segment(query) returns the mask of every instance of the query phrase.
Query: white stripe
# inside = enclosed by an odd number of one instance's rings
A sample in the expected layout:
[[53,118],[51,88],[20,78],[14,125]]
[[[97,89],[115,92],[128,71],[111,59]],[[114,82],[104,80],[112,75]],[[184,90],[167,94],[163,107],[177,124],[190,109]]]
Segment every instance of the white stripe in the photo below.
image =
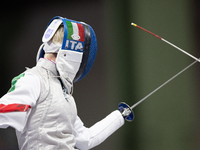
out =
[[78,27],[76,23],[72,22],[73,30],[73,34],[78,34],[79,32],[78,31]]
[[77,23],[72,22],[73,29],[73,33],[71,37],[75,40],[79,40],[80,39],[79,32],[78,28]]

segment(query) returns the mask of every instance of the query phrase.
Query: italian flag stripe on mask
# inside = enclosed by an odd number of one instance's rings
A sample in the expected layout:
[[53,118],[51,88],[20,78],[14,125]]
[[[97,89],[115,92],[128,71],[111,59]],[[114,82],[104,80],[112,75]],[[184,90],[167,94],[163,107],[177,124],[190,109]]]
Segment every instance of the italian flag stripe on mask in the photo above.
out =
[[78,23],[67,21],[66,20],[68,34],[67,37],[67,39],[71,40],[75,40],[79,41],[84,42],[84,40],[85,38],[83,25]]

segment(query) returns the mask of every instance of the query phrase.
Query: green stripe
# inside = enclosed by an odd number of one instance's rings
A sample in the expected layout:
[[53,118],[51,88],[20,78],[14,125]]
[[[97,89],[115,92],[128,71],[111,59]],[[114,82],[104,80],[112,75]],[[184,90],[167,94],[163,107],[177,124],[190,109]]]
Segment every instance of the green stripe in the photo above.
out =
[[67,37],[67,39],[72,40],[73,40],[71,36],[72,36],[73,32],[73,27],[71,22],[70,21],[66,21],[68,34]]
[[14,91],[15,89],[15,85],[20,78],[23,77],[24,77],[25,74],[23,74],[25,73],[21,74],[18,76],[12,79],[12,82],[11,87],[8,92],[8,93]]

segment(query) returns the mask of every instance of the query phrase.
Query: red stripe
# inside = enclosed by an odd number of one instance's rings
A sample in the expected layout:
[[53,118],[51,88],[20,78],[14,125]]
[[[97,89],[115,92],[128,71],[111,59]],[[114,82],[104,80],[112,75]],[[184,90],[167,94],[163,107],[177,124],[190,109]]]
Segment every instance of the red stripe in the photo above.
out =
[[160,39],[163,39],[161,37],[145,29],[137,25],[136,27],[140,28],[141,29],[154,36]]
[[84,29],[82,24],[77,23],[77,27],[78,25],[80,39],[78,40],[84,42],[85,38]]
[[0,113],[15,112],[24,112],[28,110],[30,108],[32,107],[30,105],[18,104],[7,104],[9,105],[0,104]]

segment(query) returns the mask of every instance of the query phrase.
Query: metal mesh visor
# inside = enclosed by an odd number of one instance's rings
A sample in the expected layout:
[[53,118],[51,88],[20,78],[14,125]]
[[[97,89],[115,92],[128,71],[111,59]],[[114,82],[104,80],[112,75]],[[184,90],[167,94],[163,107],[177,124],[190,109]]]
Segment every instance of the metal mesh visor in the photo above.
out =
[[89,25],[85,25],[83,24],[85,32],[85,43],[84,47],[83,54],[82,62],[74,80],[74,82],[81,80],[84,76],[85,77],[90,70],[94,62],[96,56],[97,50],[97,42],[96,37],[94,31]]

